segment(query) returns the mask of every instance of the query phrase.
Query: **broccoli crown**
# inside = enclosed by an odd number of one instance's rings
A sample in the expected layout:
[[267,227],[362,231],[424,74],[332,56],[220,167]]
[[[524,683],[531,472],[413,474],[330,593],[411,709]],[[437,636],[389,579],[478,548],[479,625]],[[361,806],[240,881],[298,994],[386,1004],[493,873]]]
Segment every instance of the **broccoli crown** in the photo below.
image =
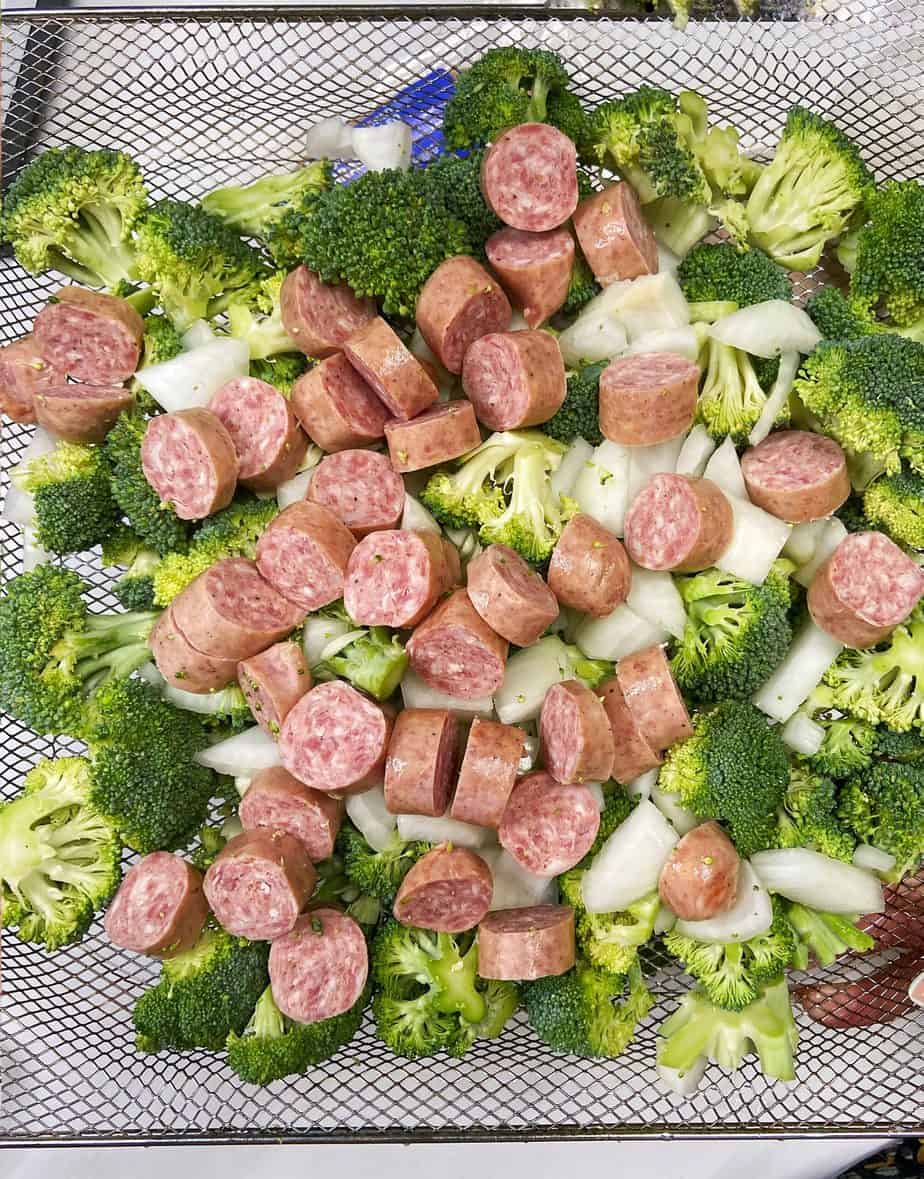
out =
[[110,483],[114,499],[139,537],[159,553],[185,551],[191,526],[177,517],[169,505],[163,504],[144,476],[141,464],[141,446],[148,420],[139,413],[123,412],[107,435],[103,448],[111,473]]
[[[622,911],[604,914],[591,914],[583,907],[582,884],[586,869],[575,867],[559,878],[559,889],[562,903],[569,905],[575,910],[575,930],[578,949],[590,964],[612,974],[625,974],[636,960],[639,947],[650,940],[660,904],[658,892],[652,892]],[[589,855],[585,860],[590,861],[593,857]]]
[[[580,151],[586,143],[588,134],[588,118],[586,110],[576,94],[568,90],[557,90],[549,94],[546,103],[546,121],[571,139]],[[587,196],[587,192],[582,191],[580,196]],[[579,172],[579,187],[582,177]]]
[[867,519],[874,528],[882,528],[900,545],[916,549],[924,549],[924,475],[903,469],[893,474],[883,476],[868,485],[863,496],[863,508]]
[[566,315],[575,315],[593,298],[600,293],[600,288],[596,281],[592,271],[582,252],[576,247],[574,264],[572,270],[567,296],[561,310]]
[[157,984],[143,993],[134,1006],[133,1017],[138,1049],[144,1052],[156,1052],[163,1049],[186,1050],[201,1048],[217,1051],[223,1048],[230,1034],[242,1035],[268,982],[267,969],[268,945],[235,938],[220,929],[207,928],[192,948],[163,962],[161,976]]
[[785,272],[760,250],[752,250],[742,253],[726,242],[713,244],[703,243],[694,247],[680,264],[677,277],[686,298],[690,303],[728,301],[742,307],[771,300],[792,301],[792,284]]
[[121,566],[125,572],[111,586],[120,604],[127,610],[150,610],[154,608],[153,573],[160,559],[157,553],[146,547],[134,531],[126,525],[120,524],[103,540],[101,562],[103,566]]
[[862,953],[874,948],[874,939],[869,935],[857,929],[850,916],[818,911],[796,903],[786,903],[786,915],[795,939],[792,964],[795,969],[806,970],[814,960],[823,967],[830,967],[841,954],[848,952]]
[[854,300],[850,299],[837,287],[825,286],[810,297],[805,309],[825,340],[854,340],[882,330],[871,314]]
[[805,764],[798,763],[791,765],[789,782],[780,815],[779,843],[781,847],[808,847],[830,858],[851,862],[857,839],[845,829],[838,816],[838,788],[832,779],[822,776]]
[[337,841],[337,849],[342,857],[345,873],[361,892],[375,898],[384,906],[390,908],[402,881],[414,863],[430,850],[430,845],[421,841],[403,841],[395,830],[388,847],[379,852],[373,850],[352,823],[345,822],[341,828]]
[[788,270],[808,271],[817,265],[826,243],[844,232],[854,212],[872,193],[873,179],[854,145],[835,125],[804,108],[796,106],[791,109],[773,159],[756,181],[747,202],[747,214],[752,241]]
[[859,230],[856,241],[856,261],[851,276],[851,294],[864,306],[873,311],[881,306],[897,325],[905,328],[924,320],[924,185],[914,181],[886,183],[866,200],[869,221]]
[[160,313],[151,313],[144,318],[144,329],[142,367],[166,362],[180,354],[184,349],[182,335],[168,318]]
[[398,634],[385,627],[371,627],[316,668],[311,668],[315,678],[340,677],[349,680],[353,685],[380,700],[387,700],[397,689],[408,666],[408,657]]
[[849,533],[871,530],[863,508],[863,501],[861,496],[857,494],[851,494],[845,502],[834,514],[838,517]]
[[703,374],[696,416],[713,437],[720,438],[730,435],[736,443],[743,444],[762,413],[766,400],[766,394],[751,357],[742,351],[706,335],[703,341],[699,361]]
[[97,913],[110,899],[120,880],[121,845],[111,824],[96,811],[90,800],[92,782],[90,762],[80,757],[41,760],[25,777],[20,794],[0,804],[0,925],[17,927],[21,939],[42,944],[49,951],[81,939]]
[[103,541],[116,526],[121,514],[110,489],[108,466],[99,447],[60,441],[52,452],[28,460],[11,473],[11,481],[18,487],[32,494],[38,542],[51,552],[62,554],[82,552]]
[[600,375],[608,365],[604,362],[585,366],[568,375],[565,401],[552,417],[540,427],[543,432],[561,442],[569,444],[579,437],[594,446],[600,445],[604,439],[599,426],[598,408]]
[[481,257],[486,239],[503,225],[485,199],[481,189],[480,178],[484,151],[475,151],[463,158],[452,154],[442,155],[425,167],[412,173],[418,191],[427,199],[443,204],[449,213],[466,227],[469,243]]
[[684,633],[672,657],[672,669],[682,689],[700,702],[715,702],[725,699],[747,700],[769,677],[785,656],[792,639],[792,629],[788,615],[791,602],[790,566],[784,561],[776,561],[763,585],[754,585],[715,568],[676,581],[688,613]]
[[207,213],[217,217],[228,226],[248,236],[261,237],[290,210],[308,211],[319,193],[330,188],[332,184],[332,166],[329,160],[321,160],[299,167],[296,171],[266,174],[250,184],[228,186],[213,190],[202,199],[201,206]]
[[861,841],[896,856],[897,876],[914,867],[924,854],[924,762],[878,762],[841,788],[839,818]]
[[247,342],[252,360],[261,360],[274,355],[294,352],[298,346],[283,326],[280,299],[281,288],[286,275],[284,271],[276,271],[259,283],[231,296],[227,310],[230,335]]
[[725,701],[693,717],[694,735],[686,741],[671,748],[659,775],[659,788],[678,795],[680,803],[701,819],[718,819],[726,825],[740,855],[745,858],[762,849],[773,846],[776,839],[777,811],[782,803],[789,777],[789,763],[786,749],[777,731],[771,728],[759,710],[749,702]]
[[615,669],[615,662],[603,659],[593,659],[586,656],[577,645],[565,645],[565,647],[573,675],[587,687],[594,691],[601,683],[613,676]]
[[834,704],[834,692],[829,685],[822,683],[815,688],[800,710],[825,730],[821,748],[808,760],[813,772],[824,777],[837,779],[849,777],[870,765],[880,737],[876,730],[866,722],[851,716]]
[[287,398],[291,396],[293,386],[298,379],[308,369],[308,359],[304,354],[288,352],[265,358],[250,360],[249,375],[269,383]]
[[106,149],[89,151],[74,146],[46,150],[27,166],[10,185],[3,206],[3,235],[12,245],[19,263],[32,274],[53,268],[88,286],[115,286],[121,281],[136,277],[130,233],[146,206],[147,195],[140,169],[122,152]]

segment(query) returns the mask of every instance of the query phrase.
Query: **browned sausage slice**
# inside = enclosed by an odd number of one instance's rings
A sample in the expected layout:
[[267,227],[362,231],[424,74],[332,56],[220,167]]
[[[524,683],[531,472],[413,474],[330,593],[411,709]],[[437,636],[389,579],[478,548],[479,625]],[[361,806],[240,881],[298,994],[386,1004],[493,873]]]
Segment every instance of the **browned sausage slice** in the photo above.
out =
[[537,771],[521,779],[512,792],[498,831],[499,842],[522,867],[536,875],[547,878],[560,875],[576,865],[590,850],[599,828],[600,814],[596,799],[584,784],[556,782],[547,772]]
[[617,668],[617,680],[628,708],[642,736],[655,753],[660,753],[675,743],[691,736],[693,731],[685,703],[672,673],[664,651],[660,646],[653,646],[620,659]]
[[313,612],[341,597],[349,558],[356,544],[353,534],[331,511],[321,505],[307,501],[298,501],[289,505],[273,519],[260,538],[256,551],[256,562],[261,574],[279,593],[306,612]]
[[410,530],[391,530],[372,533],[357,544],[349,560],[344,588],[344,604],[349,616],[361,626],[383,625],[396,629],[413,627],[428,614],[442,594],[461,579],[457,555],[436,533]]
[[636,564],[650,570],[696,572],[713,566],[731,542],[734,522],[731,505],[723,492],[709,479],[666,473],[652,476],[630,505],[624,524],[624,539],[629,555]]
[[562,604],[597,617],[605,617],[626,600],[631,584],[631,567],[623,545],[616,536],[588,515],[578,514],[567,523],[553,552],[548,571],[548,583],[558,601]]
[[521,230],[539,232],[556,229],[569,219],[578,206],[578,192],[575,145],[567,136],[552,126],[542,123],[526,123],[512,127],[496,139],[487,152],[482,165],[481,184],[486,201],[505,224]]
[[478,419],[491,430],[500,431],[538,425],[550,419],[563,403],[566,392],[566,377],[561,352],[555,339],[545,331],[520,331],[488,334],[475,341],[467,351],[463,363],[462,382],[465,393],[474,405]]
[[34,337],[31,333],[0,348],[0,411],[13,421],[31,423],[36,421],[34,402],[35,395],[50,387],[65,384],[67,373],[44,358]]
[[424,411],[437,400],[440,392],[431,377],[384,319],[376,317],[353,333],[343,345],[344,354],[382,401],[392,416],[401,420],[407,420]]
[[416,310],[417,324],[428,346],[447,370],[456,374],[461,372],[464,355],[471,344],[482,335],[507,329],[512,315],[510,304],[502,288],[478,262],[466,255],[458,255],[445,260],[428,279],[420,294]]
[[557,598],[544,580],[518,553],[505,545],[490,545],[469,563],[467,570],[467,590],[473,606],[492,629],[510,642],[522,647],[534,644],[557,617],[559,612]]
[[697,825],[679,840],[661,871],[658,888],[661,899],[681,920],[692,921],[706,920],[734,907],[737,896],[740,861],[734,845],[717,822],[711,821]]
[[540,714],[540,741],[546,769],[557,781],[565,783],[592,781],[602,782],[610,779],[614,758],[614,740],[607,714],[598,696],[581,682],[571,680],[551,686],[546,694]]
[[166,958],[180,954],[194,945],[203,929],[208,913],[208,905],[203,890],[201,873],[189,863],[169,852],[157,851],[144,857],[129,869],[105,915],[104,926],[111,941],[119,947],[155,957]]
[[155,416],[148,422],[141,448],[141,461],[145,477],[164,503],[171,504],[179,519],[200,520],[229,504],[235,491],[238,472],[238,459],[231,436],[219,418],[208,409],[195,408]]
[[516,727],[475,717],[471,726],[452,804],[451,817],[460,821],[496,829],[499,825],[515,783],[525,746],[523,731]]
[[35,417],[39,425],[57,437],[76,443],[98,443],[104,439],[122,412],[134,404],[134,396],[122,385],[106,386],[71,384],[51,385],[35,390],[33,404]]
[[490,912],[481,922],[478,935],[478,973],[482,978],[512,981],[524,981],[563,974],[575,964],[575,939],[574,910],[567,906],[549,904]]
[[474,408],[471,402],[462,400],[439,406],[407,422],[392,420],[385,425],[385,433],[391,464],[396,472],[406,473],[431,467],[461,456],[480,445],[481,436]]
[[652,445],[675,438],[689,429],[695,416],[700,372],[698,366],[686,357],[666,352],[653,352],[614,359],[601,374],[599,389],[599,419],[601,432],[611,441],[630,446]]
[[237,678],[255,720],[271,736],[278,736],[282,723],[295,703],[312,687],[312,678],[301,645],[292,641],[277,642],[251,658],[240,661],[237,666]]
[[284,832],[297,840],[305,849],[311,861],[317,863],[330,857],[344,816],[344,804],[342,800],[313,789],[300,782],[281,766],[273,766],[257,773],[241,800],[238,812],[244,830],[267,829]]
[[240,834],[228,841],[206,872],[204,883],[205,894],[218,922],[228,933],[255,941],[271,941],[291,931],[315,887],[317,875],[304,846],[292,836],[284,832],[257,828]]
[[614,759],[611,775],[619,783],[628,784],[644,773],[661,765],[662,758],[651,746],[641,732],[632,713],[629,709],[617,677],[612,678],[599,686],[598,691],[611,726],[614,749]]
[[750,500],[772,515],[792,523],[806,522],[829,516],[848,499],[851,490],[844,452],[834,439],[808,431],[787,430],[773,433],[741,456],[741,467]]
[[415,630],[406,647],[411,666],[417,674],[435,689],[463,699],[475,699],[493,695],[503,681],[508,651],[508,642],[491,629],[474,608],[465,589],[461,587],[433,610]]
[[143,319],[125,299],[75,286],[61,288],[53,297],[57,300],[43,308],[34,322],[33,333],[40,353],[50,363],[77,380],[99,385],[118,384],[132,376],[138,366],[144,329]]
[[485,244],[486,255],[493,270],[499,277],[514,305],[521,310],[528,326],[534,329],[539,327],[562,307],[567,297],[575,258],[574,241],[569,231],[561,228],[535,234],[505,227],[492,235]]
[[289,402],[278,390],[264,381],[249,377],[240,377],[227,382],[212,397],[209,407],[226,428],[232,440],[239,462],[238,478],[246,486],[256,491],[272,491],[296,473],[307,451],[308,441]]
[[169,684],[181,690],[199,694],[206,694],[223,688],[234,682],[237,675],[238,664],[236,660],[206,654],[196,649],[177,625],[171,605],[163,611],[152,630],[149,641],[153,657],[159,672]]
[[325,457],[313,472],[307,498],[331,512],[359,539],[371,532],[397,528],[402,518],[405,502],[405,489],[403,481],[393,468],[387,457],[377,452],[365,450],[345,450]]
[[303,915],[290,933],[274,941],[269,953],[269,973],[274,1000],[282,1013],[297,1022],[312,1023],[332,1018],[347,1011],[357,1003],[365,987],[368,975],[368,949],[362,929],[352,918],[336,909],[321,907]]
[[393,910],[395,918],[404,925],[450,933],[461,932],[475,927],[488,912],[493,894],[493,879],[490,869],[483,859],[468,849],[442,844],[423,856],[407,873],[398,891]]
[[308,436],[325,451],[332,452],[368,445],[383,437],[388,414],[383,404],[341,352],[330,357],[299,378],[293,387],[291,401],[295,412]]
[[322,282],[317,275],[305,266],[299,266],[285,278],[280,293],[281,317],[286,332],[306,355],[319,359],[326,358],[341,348],[349,336],[376,316],[374,301],[368,298],[359,299],[346,284],[329,285]]
[[442,816],[448,808],[457,753],[457,725],[450,712],[440,709],[405,709],[398,713],[389,744],[385,764],[384,790],[386,807],[392,814],[418,814],[436,817]]
[[613,281],[630,279],[658,272],[658,254],[655,238],[643,215],[637,196],[629,184],[622,181],[582,200],[574,213],[574,227],[582,250],[600,284],[608,287]]

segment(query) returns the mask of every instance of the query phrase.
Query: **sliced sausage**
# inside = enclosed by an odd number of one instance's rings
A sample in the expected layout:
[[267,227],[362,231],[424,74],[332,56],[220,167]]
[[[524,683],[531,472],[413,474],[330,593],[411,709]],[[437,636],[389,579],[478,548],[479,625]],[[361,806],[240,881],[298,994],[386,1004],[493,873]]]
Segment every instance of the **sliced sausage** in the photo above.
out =
[[443,816],[449,804],[457,753],[457,724],[449,711],[440,709],[404,709],[397,716],[388,747],[385,764],[384,790],[386,807],[392,814],[417,814],[438,817]]
[[827,517],[845,502],[851,491],[844,452],[834,439],[808,431],[787,430],[773,433],[741,456],[741,467],[750,500],[772,515],[792,523],[802,523]]
[[349,560],[344,587],[344,604],[349,616],[360,626],[382,625],[397,629],[413,627],[428,614],[442,594],[461,579],[457,553],[449,548],[436,533],[410,530],[389,530],[370,534],[358,543]]
[[578,205],[578,190],[575,146],[571,139],[552,126],[542,123],[526,123],[512,127],[497,138],[486,153],[482,166],[481,185],[486,201],[505,225],[525,231],[538,232],[556,229],[571,217]]
[[562,228],[536,233],[505,227],[493,234],[485,244],[487,259],[503,285],[513,305],[519,309],[530,328],[538,328],[562,307],[567,297],[575,258],[574,240],[568,230]]
[[615,535],[588,515],[577,514],[567,523],[560,536],[552,555],[548,571],[548,583],[559,603],[595,617],[605,617],[626,600],[631,584],[631,567],[623,545]]
[[277,765],[260,771],[253,778],[239,805],[238,814],[245,831],[267,828],[289,834],[304,847],[310,860],[315,864],[333,855],[335,841],[346,811],[342,800],[313,789],[295,779],[284,767]]
[[566,382],[563,359],[556,340],[545,331],[520,330],[513,332],[493,333],[482,336],[471,345],[464,358],[462,374],[463,390],[474,405],[478,419],[491,430],[500,431],[539,425],[553,416],[565,400]]
[[467,569],[467,589],[471,603],[487,624],[501,636],[517,646],[526,647],[536,642],[558,616],[559,610],[555,595],[541,576],[517,553],[506,545],[489,545],[469,563]]
[[614,740],[607,714],[599,697],[578,680],[570,680],[552,686],[545,695],[540,715],[540,742],[546,770],[559,782],[567,783],[591,781],[601,782],[610,779],[614,758]]
[[496,829],[499,825],[517,777],[519,766],[525,747],[524,732],[516,727],[475,717],[470,729],[451,808],[451,817],[460,821]]
[[614,759],[610,777],[623,784],[628,784],[647,771],[658,768],[662,762],[660,754],[655,751],[644,736],[627,704],[617,676],[600,685],[598,692],[609,721],[613,738]]
[[306,499],[320,505],[332,513],[358,538],[371,532],[397,528],[403,515],[405,500],[405,486],[386,456],[370,450],[345,450],[325,457],[313,472]]
[[458,255],[445,260],[428,279],[419,296],[416,311],[417,324],[427,344],[440,362],[449,372],[457,374],[461,372],[464,355],[471,344],[482,335],[507,329],[512,315],[510,304],[502,288],[478,262],[466,255]]
[[439,391],[435,382],[386,321],[380,317],[376,317],[355,331],[343,345],[344,355],[378,396],[392,416],[400,420],[407,420],[424,411],[438,399]]
[[605,287],[618,280],[625,280],[656,273],[659,267],[657,245],[652,231],[644,217],[637,195],[627,182],[621,181],[582,200],[574,213],[573,224],[582,250],[597,280]]
[[734,523],[731,505],[723,492],[711,480],[667,473],[652,476],[630,505],[624,524],[624,542],[630,556],[637,565],[650,570],[696,572],[713,566],[731,542]]
[[464,588],[460,588],[435,608],[417,627],[406,647],[410,665],[423,680],[438,691],[465,699],[475,699],[493,695],[503,681],[509,645],[506,640],[492,630],[474,608]]
[[661,872],[658,886],[661,899],[681,920],[694,921],[709,919],[734,907],[737,896],[740,861],[734,845],[717,822],[711,821],[697,825],[681,838],[672,851]]
[[917,951],[911,951],[860,979],[808,984],[794,988],[794,997],[812,1020],[829,1028],[848,1029],[873,1026],[893,1022],[914,1009],[915,1003],[909,993],[909,989],[924,966],[924,955]]
[[366,939],[360,926],[351,917],[332,908],[318,908],[300,917],[292,931],[275,941],[270,948],[269,971],[273,997],[280,1011],[291,1019],[306,1024],[331,1019],[351,1009],[361,998],[368,976],[368,953]]
[[235,491],[238,472],[238,459],[232,438],[219,418],[208,409],[193,408],[159,415],[150,419],[141,445],[141,463],[145,477],[164,503],[171,505],[179,519],[190,520],[203,519],[230,503]]
[[642,736],[655,753],[660,753],[679,741],[689,738],[693,732],[686,706],[672,673],[663,648],[656,645],[624,657],[617,664],[617,680],[626,704]]
[[905,621],[924,594],[924,572],[883,533],[870,531],[854,533],[846,537],[817,572],[809,588],[807,603],[814,622],[828,634],[848,646],[858,648],[873,646],[885,639],[895,627]]
[[70,383],[72,384],[49,385],[34,392],[33,405],[35,418],[39,425],[58,438],[77,443],[98,443],[104,439],[122,412],[134,404],[134,396],[121,385],[108,386]]
[[35,395],[49,388],[64,384],[67,374],[43,356],[34,337],[31,333],[0,348],[0,411],[13,421],[31,423],[36,421],[34,402]]
[[393,469],[401,474],[431,467],[461,456],[477,447],[482,440],[473,404],[466,400],[459,400],[436,407],[407,422],[392,420],[385,425],[385,436]]
[[271,941],[291,931],[314,889],[318,877],[304,846],[289,833],[260,827],[241,833],[228,841],[206,872],[204,882],[205,895],[218,922],[228,933],[254,941]]
[[192,948],[201,933],[208,915],[208,904],[203,891],[202,874],[193,866],[171,852],[157,851],[144,857],[128,870],[105,915],[104,926],[109,939],[119,947],[159,958],[171,957]]
[[391,716],[381,707],[345,682],[337,680],[317,685],[297,702],[284,721],[280,734],[279,747],[282,765],[301,782],[325,793],[355,793],[381,782],[387,748],[392,726]]
[[278,736],[282,724],[292,707],[312,686],[312,678],[301,645],[293,640],[276,643],[248,659],[242,660],[237,664],[237,678],[255,721],[271,736]]
[[185,588],[171,604],[176,625],[197,649],[207,654],[235,660],[247,659],[283,638],[303,621],[305,612],[284,597],[261,576],[255,563],[245,558],[226,558],[214,564]]
[[341,597],[349,558],[356,545],[354,535],[332,512],[319,504],[303,500],[291,504],[274,518],[261,536],[256,549],[256,562],[261,574],[279,593],[306,612],[313,612]]
[[43,308],[33,324],[33,334],[41,355],[56,367],[77,380],[99,385],[118,384],[132,376],[138,367],[144,331],[143,319],[125,299],[75,286],[61,288],[54,296],[56,301]]
[[238,377],[224,384],[212,397],[208,407],[220,420],[230,435],[238,458],[238,480],[253,491],[271,491],[296,474],[307,451],[308,441],[288,400],[272,385],[252,377]]
[[596,800],[586,785],[575,783],[558,783],[548,772],[536,771],[520,780],[512,792],[498,831],[499,842],[522,867],[535,875],[548,878],[560,875],[576,865],[590,850],[599,829],[600,813]]
[[300,377],[294,384],[291,397],[292,406],[307,435],[326,452],[333,452],[367,445],[383,438],[388,414],[383,404],[341,352],[322,362]]
[[480,923],[478,935],[478,973],[482,978],[512,981],[524,981],[563,974],[574,965],[576,956],[574,910],[568,906],[547,904],[490,912]]
[[647,446],[670,440],[689,430],[695,417],[700,373],[699,367],[686,357],[667,352],[653,352],[617,358],[602,371],[599,386],[599,420],[601,432],[610,441],[632,446]]
[[292,271],[283,282],[280,293],[281,318],[285,330],[304,354],[317,359],[323,359],[338,351],[352,334],[376,316],[375,302],[369,298],[358,298],[346,284],[330,285],[323,283],[316,274],[303,265]]
[[493,878],[489,867],[481,857],[468,849],[442,844],[433,849],[414,864],[403,880],[396,897],[393,910],[395,918],[404,925],[450,933],[461,932],[475,927],[488,912],[493,892]]
[[220,690],[234,682],[237,675],[238,665],[236,660],[206,654],[195,648],[177,625],[171,605],[162,612],[151,632],[149,643],[156,666],[166,681],[178,689],[199,694],[205,694]]

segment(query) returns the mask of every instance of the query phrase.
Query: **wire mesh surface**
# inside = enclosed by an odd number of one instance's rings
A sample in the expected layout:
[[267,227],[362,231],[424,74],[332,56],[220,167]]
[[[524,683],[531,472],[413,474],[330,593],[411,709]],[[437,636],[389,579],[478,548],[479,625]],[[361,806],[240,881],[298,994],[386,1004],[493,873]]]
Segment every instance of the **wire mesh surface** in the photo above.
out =
[[[306,125],[324,115],[362,118],[420,80],[465,63],[498,41],[540,44],[563,53],[585,98],[591,101],[644,82],[699,89],[717,119],[730,119],[742,129],[745,150],[767,156],[791,104],[799,101],[834,119],[852,136],[879,177],[924,178],[924,115],[921,102],[924,7],[906,0],[889,0],[880,7],[849,0],[825,20],[802,24],[698,23],[681,35],[665,23],[528,16],[489,18],[304,15],[236,12],[222,16],[12,18],[4,27],[5,160],[9,179],[37,145],[123,146],[139,160],[155,196],[197,197],[213,186],[297,162]],[[556,1055],[543,1048],[520,1017],[499,1042],[480,1042],[464,1060],[400,1061],[364,1030],[336,1059],[305,1077],[257,1090],[236,1081],[219,1056],[200,1053],[141,1056],[134,1052],[130,1013],[134,999],[156,976],[154,964],[111,947],[97,925],[82,944],[50,956],[5,937],[0,1069],[4,1086],[0,1131],[6,1141],[324,1139],[675,1134],[909,1134],[924,1124],[920,1022],[910,1017],[882,1027],[834,1033],[808,1021],[800,1014],[799,1081],[790,1086],[765,1082],[753,1060],[732,1078],[711,1067],[701,1093],[687,1101],[664,1094],[654,1083],[655,1029],[689,982],[657,961],[651,982],[660,1002],[628,1051],[616,1062],[592,1062]],[[8,258],[0,259],[0,339],[24,333],[57,280],[29,277]],[[2,736],[4,794],[10,795],[36,758],[66,749],[6,721]],[[94,557],[73,561],[91,584],[94,609],[114,605]],[[19,571],[19,536],[4,523],[3,575]],[[12,425],[3,436],[3,467],[11,466],[29,431]],[[425,150],[439,121],[420,112],[415,134]],[[868,963],[839,969],[869,972]]]

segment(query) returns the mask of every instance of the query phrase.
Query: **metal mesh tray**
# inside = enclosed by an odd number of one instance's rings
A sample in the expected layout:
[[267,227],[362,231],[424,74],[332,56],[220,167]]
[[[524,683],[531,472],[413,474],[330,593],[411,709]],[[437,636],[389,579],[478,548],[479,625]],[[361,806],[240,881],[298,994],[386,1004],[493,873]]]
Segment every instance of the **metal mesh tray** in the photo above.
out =
[[[620,21],[525,8],[252,10],[20,14],[6,18],[4,32],[5,157],[9,179],[37,145],[124,146],[137,157],[156,196],[196,197],[215,185],[297,162],[305,127],[320,115],[369,113],[424,76],[470,61],[492,44],[518,41],[561,51],[588,101],[645,82],[701,90],[716,117],[739,125],[747,151],[768,155],[791,103],[802,101],[845,127],[879,176],[924,177],[924,111],[921,104],[924,7],[919,0],[844,0],[821,19],[797,23],[701,22],[680,34],[663,21]],[[130,1011],[134,999],[156,974],[154,965],[110,947],[97,925],[82,945],[48,956],[8,936],[4,945],[4,1016],[0,1038],[1,1143],[338,1141],[724,1135],[880,1135],[919,1132],[924,1123],[921,1081],[921,1024],[913,1019],[855,1032],[830,1032],[802,1018],[798,1083],[768,1084],[752,1061],[731,1078],[710,1067],[706,1086],[690,1101],[667,1096],[654,1085],[655,1028],[688,984],[664,963],[652,982],[660,1002],[628,1051],[616,1062],[591,1062],[550,1054],[519,1018],[499,1042],[482,1042],[463,1060],[404,1062],[387,1053],[367,1028],[336,1059],[305,1077],[257,1090],[237,1082],[219,1057],[200,1053],[139,1056],[133,1050]],[[29,277],[7,257],[0,258],[0,339],[24,333],[56,281]],[[13,794],[24,771],[40,756],[65,751],[69,744],[38,738],[7,718],[2,729],[2,794]],[[72,562],[91,583],[96,609],[114,605],[94,557]],[[29,431],[12,425],[2,438],[2,467],[12,465]],[[17,530],[4,523],[3,576],[18,572]],[[416,134],[425,138],[439,122],[422,118]]]

